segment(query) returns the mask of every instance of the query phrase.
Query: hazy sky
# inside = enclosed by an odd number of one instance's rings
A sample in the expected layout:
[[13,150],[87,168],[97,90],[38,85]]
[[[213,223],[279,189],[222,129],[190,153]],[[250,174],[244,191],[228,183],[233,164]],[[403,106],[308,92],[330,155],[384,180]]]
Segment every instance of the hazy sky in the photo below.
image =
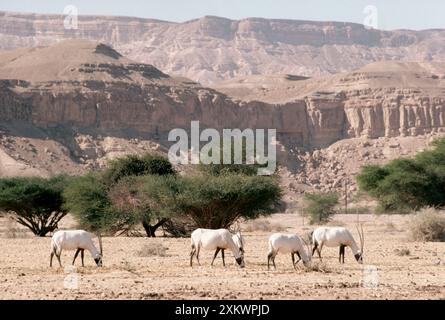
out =
[[378,16],[377,22],[380,29],[416,29],[445,28],[445,0],[439,0],[339,0],[118,0],[0,0],[0,10],[7,11],[44,13],[63,13],[65,5],[74,5],[78,8],[79,14],[112,15],[134,16],[181,22],[208,15],[215,15],[235,19],[254,17],[332,21],[342,21],[364,23],[366,15],[363,11],[367,6],[372,5],[377,8]]

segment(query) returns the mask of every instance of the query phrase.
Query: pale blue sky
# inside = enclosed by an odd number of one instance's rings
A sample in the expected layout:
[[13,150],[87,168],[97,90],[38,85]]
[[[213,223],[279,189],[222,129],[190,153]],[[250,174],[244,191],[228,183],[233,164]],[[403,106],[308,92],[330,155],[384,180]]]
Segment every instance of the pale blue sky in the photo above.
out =
[[445,0],[309,0],[107,0],[0,0],[0,10],[5,11],[46,13],[62,13],[65,5],[75,5],[81,14],[108,15],[117,15],[142,17],[181,22],[208,15],[215,15],[235,19],[250,17],[257,17],[287,19],[295,19],[350,22],[363,23],[366,15],[362,12],[367,5],[374,5],[378,10],[378,28],[387,30],[396,29],[411,29],[415,30],[437,28],[445,28]]

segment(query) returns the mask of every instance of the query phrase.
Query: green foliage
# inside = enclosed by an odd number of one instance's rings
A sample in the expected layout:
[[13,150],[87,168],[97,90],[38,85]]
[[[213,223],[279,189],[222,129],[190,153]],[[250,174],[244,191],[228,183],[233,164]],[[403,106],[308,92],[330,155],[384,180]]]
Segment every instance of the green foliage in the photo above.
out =
[[63,200],[62,193],[64,185],[71,179],[66,176],[58,176],[53,178],[49,179],[35,177],[31,178],[20,178],[0,179],[0,210],[6,211],[12,214],[15,220],[19,223],[29,228],[35,235],[42,236],[57,229],[58,223],[67,213],[63,206]]
[[445,139],[434,141],[436,148],[433,150],[421,152],[412,159],[397,159],[382,167],[376,166],[368,166],[363,168],[357,179],[360,189],[366,192],[377,199],[379,202],[378,212],[390,212],[407,213],[413,210],[418,210],[425,206],[439,207],[445,205]]
[[[167,207],[160,209],[158,193],[165,190],[161,181],[166,177],[175,175],[175,171],[169,161],[162,156],[147,154],[142,156],[131,155],[111,161],[108,167],[102,173],[89,174],[78,179],[68,186],[64,194],[67,208],[73,213],[83,227],[89,230],[114,232],[121,231],[125,232],[132,228],[135,224],[142,223],[149,236],[154,236],[153,231],[158,227],[157,223],[161,221],[165,222]],[[152,221],[157,221],[155,226],[150,225]]]
[[120,227],[123,223],[118,223],[121,219],[113,207],[107,192],[107,187],[103,182],[99,174],[90,173],[74,180],[66,187],[63,194],[65,201],[65,208],[71,212],[79,222],[81,227],[94,232],[108,230],[114,230]]
[[[224,164],[224,153],[225,151],[223,147],[218,151],[219,157],[219,164],[206,164],[200,163],[199,170],[203,173],[208,174],[213,176],[238,174],[252,176],[257,175],[258,169],[262,167],[267,167],[267,164],[261,165],[256,162],[252,164],[246,164],[247,160],[247,156],[246,145],[247,141],[244,137],[241,142],[241,154],[242,164],[235,164],[235,144],[238,142],[233,139],[232,140],[230,155],[228,153],[227,157],[231,159],[229,164]],[[209,156],[212,156],[212,151],[209,151]],[[221,146],[223,142],[221,137]],[[255,149],[252,150],[255,152]]]
[[239,218],[254,219],[261,215],[266,215],[273,212],[281,196],[281,190],[276,180],[272,177],[247,176],[238,174],[239,175],[202,176],[186,177],[178,180],[178,193],[175,200],[176,206],[181,213],[192,218],[198,227],[207,228],[226,228]]
[[306,204],[305,207],[305,211],[309,214],[310,224],[323,224],[329,222],[332,217],[335,213],[335,207],[338,202],[338,195],[334,193],[327,193],[325,194],[305,194],[305,200]]
[[105,183],[110,186],[116,183],[121,179],[128,176],[158,175],[164,175],[175,174],[175,171],[168,159],[159,155],[146,154],[142,156],[131,155],[111,161],[108,166],[108,167],[103,173],[103,178]]
[[129,229],[135,224],[141,222],[146,231],[148,236],[153,236],[156,229],[174,215],[175,211],[174,204],[174,200],[176,189],[176,177],[171,175],[164,176],[150,175],[144,176],[130,176],[122,179],[109,191],[109,197],[114,207],[123,215],[128,216],[127,225]]
[[90,174],[75,180],[65,190],[66,207],[76,216],[83,227],[92,230],[127,231],[137,223],[141,223],[149,236],[153,236],[158,227],[176,217],[190,219],[199,227],[214,228],[228,227],[238,218],[253,218],[273,212],[281,196],[281,191],[275,177],[266,177],[254,176],[252,172],[245,171],[246,166],[241,165],[236,169],[217,169],[215,173],[188,177],[177,176],[170,163],[165,158],[154,156],[141,157],[130,156],[113,161],[103,173]]

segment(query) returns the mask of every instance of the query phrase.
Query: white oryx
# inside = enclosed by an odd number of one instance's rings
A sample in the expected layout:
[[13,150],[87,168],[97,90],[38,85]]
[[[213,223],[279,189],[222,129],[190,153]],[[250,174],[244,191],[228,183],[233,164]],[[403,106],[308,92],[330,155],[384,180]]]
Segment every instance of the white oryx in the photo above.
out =
[[[241,256],[244,260],[244,250],[245,244],[244,237],[242,236],[240,231],[237,231],[236,233],[232,235],[232,239],[239,249]],[[214,262],[219,252],[220,250],[221,252],[222,259],[223,263],[223,266],[225,266],[225,252],[224,254],[225,249],[221,248],[217,248],[214,255],[211,265],[212,267]]]
[[59,262],[60,267],[62,267],[61,260],[61,256],[62,250],[77,250],[74,256],[73,265],[80,251],[81,254],[82,266],[84,266],[84,250],[88,250],[91,254],[98,267],[102,267],[102,253],[103,253],[101,237],[98,237],[99,241],[100,251],[95,247],[93,240],[93,235],[90,233],[83,230],[62,230],[56,232],[52,237],[51,243],[50,266],[51,268],[53,257],[55,254]]
[[[297,263],[301,260],[303,260],[304,265],[308,266],[311,260],[311,258],[304,248],[304,242],[298,235],[294,234],[274,233],[276,234],[271,235],[269,239],[268,266],[268,271],[270,268],[270,260],[273,264],[275,270],[276,269],[275,260],[276,255],[280,252],[283,253],[290,253],[291,255],[293,265],[296,270]],[[295,262],[295,253],[299,257],[299,261]]]
[[199,265],[199,254],[201,248],[208,250],[216,250],[214,257],[212,261],[212,265],[219,251],[222,251],[223,264],[225,267],[224,254],[224,250],[228,249],[232,251],[236,261],[242,269],[245,265],[243,251],[244,249],[240,250],[240,243],[243,247],[243,238],[238,238],[239,242],[237,245],[237,240],[233,241],[235,237],[238,237],[237,234],[233,235],[228,229],[204,229],[200,228],[193,231],[191,235],[191,242],[190,265],[191,267],[195,255]]
[[340,247],[339,252],[339,262],[344,264],[345,247],[349,246],[351,249],[357,262],[361,264],[363,263],[363,259],[364,237],[363,227],[361,225],[361,231],[357,228],[358,233],[360,238],[360,250],[357,244],[349,230],[345,228],[341,227],[320,227],[316,229],[312,233],[312,241],[314,246],[312,252],[312,257],[316,250],[321,261],[321,251],[323,246],[332,247]]

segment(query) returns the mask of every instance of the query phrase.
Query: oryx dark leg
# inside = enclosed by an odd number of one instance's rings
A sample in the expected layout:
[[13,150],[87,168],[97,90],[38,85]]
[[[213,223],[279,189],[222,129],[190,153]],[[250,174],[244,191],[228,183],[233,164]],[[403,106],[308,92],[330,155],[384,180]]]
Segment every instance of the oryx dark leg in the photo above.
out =
[[317,251],[320,261],[322,261],[321,252],[321,251],[323,247],[323,243],[321,243],[321,244],[318,248],[317,246]]
[[84,267],[84,248],[83,250],[82,248],[81,253],[82,267]]
[[196,250],[195,246],[192,246],[192,248],[190,254],[190,266],[192,267],[193,258],[196,252]]
[[50,267],[52,267],[52,262],[54,254],[53,250],[50,255]]
[[297,251],[296,253],[299,259],[296,263],[297,265],[301,259],[301,256],[299,252]]
[[318,244],[315,240],[314,245],[312,252],[312,258],[315,252],[318,248]]
[[345,247],[344,245],[340,245],[339,254],[339,261],[340,263],[344,263]]
[[211,266],[213,266],[214,261],[216,258],[218,254],[221,249],[222,248],[217,248],[214,255],[213,259],[211,263]]
[[267,261],[268,270],[270,270],[270,262],[272,258],[273,254],[273,252],[271,252],[268,254]]
[[82,250],[78,248],[76,251],[76,252],[73,259],[72,265],[76,264],[75,263],[75,261],[78,255],[81,251]]
[[292,262],[294,269],[297,270],[295,260],[295,254],[293,251],[291,254]]
[[221,249],[222,258],[223,264],[224,268],[225,266],[225,257],[224,250],[226,249]]
[[201,265],[199,260],[200,246],[198,246],[196,253],[196,257],[199,267]]
[[61,256],[62,250],[59,250],[61,251],[57,254],[56,252],[56,256],[58,260],[60,267],[62,267],[61,260]]

